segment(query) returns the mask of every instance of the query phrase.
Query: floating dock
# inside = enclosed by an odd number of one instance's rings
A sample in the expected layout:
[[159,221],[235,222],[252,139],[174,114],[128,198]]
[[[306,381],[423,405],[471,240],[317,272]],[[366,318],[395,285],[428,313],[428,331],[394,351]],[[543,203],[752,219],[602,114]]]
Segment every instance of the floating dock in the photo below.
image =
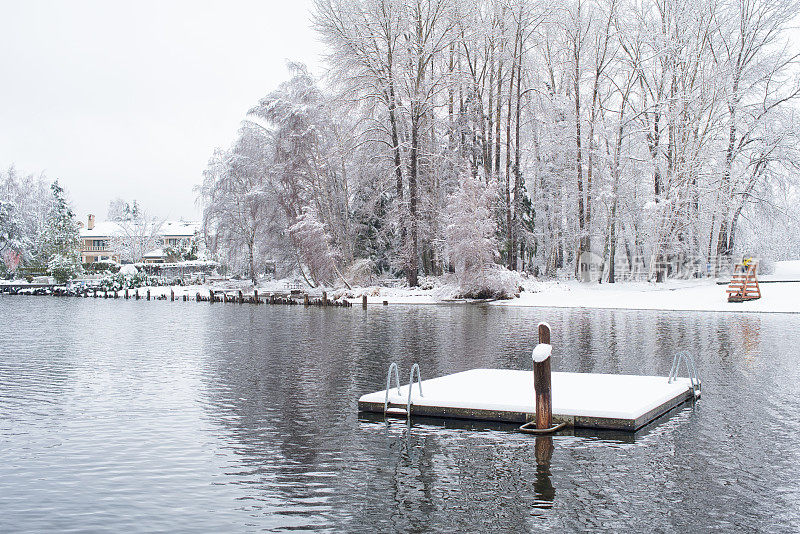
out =
[[[569,426],[634,431],[676,407],[697,396],[689,378],[677,378],[670,381],[669,377],[559,372],[552,372],[552,418],[554,423],[565,423]],[[411,393],[410,415],[518,423],[525,423],[536,419],[534,372],[517,370],[474,369],[462,372],[422,381],[420,394],[419,384],[415,383]],[[358,411],[381,413],[385,412],[386,390],[361,396],[358,402]],[[409,396],[409,385],[390,388],[388,397],[390,412],[405,414]]]

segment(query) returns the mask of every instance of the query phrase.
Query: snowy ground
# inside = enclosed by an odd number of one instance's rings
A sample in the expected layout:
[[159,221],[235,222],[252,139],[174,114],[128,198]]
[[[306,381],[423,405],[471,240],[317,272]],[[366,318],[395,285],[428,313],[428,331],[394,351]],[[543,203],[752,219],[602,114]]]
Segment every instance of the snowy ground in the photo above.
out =
[[567,308],[571,307],[580,308],[662,310],[709,311],[730,312],[765,312],[800,313],[800,283],[765,283],[760,285],[762,298],[757,300],[739,303],[727,303],[726,285],[717,285],[712,279],[691,281],[671,281],[661,284],[638,282],[611,284],[585,284],[577,282],[542,282],[538,292],[522,292],[519,298],[493,303],[502,306],[531,306]]
[[794,260],[790,261],[786,261],[776,262],[774,272],[774,274],[763,277],[764,280],[789,280],[800,281],[800,260]]
[[[491,305],[504,306],[571,307],[580,308],[705,311],[722,312],[751,312],[800,313],[800,260],[776,262],[774,274],[761,277],[763,281],[790,280],[794,282],[766,283],[760,284],[762,299],[739,303],[727,302],[726,285],[719,285],[713,280],[670,280],[664,283],[630,282],[607,284],[527,280],[522,282],[525,289],[518,298],[492,302]],[[355,289],[354,293],[359,295],[367,292],[369,304],[385,301],[391,304],[438,304],[452,301],[458,290],[453,286],[442,286],[432,290],[379,288]]]

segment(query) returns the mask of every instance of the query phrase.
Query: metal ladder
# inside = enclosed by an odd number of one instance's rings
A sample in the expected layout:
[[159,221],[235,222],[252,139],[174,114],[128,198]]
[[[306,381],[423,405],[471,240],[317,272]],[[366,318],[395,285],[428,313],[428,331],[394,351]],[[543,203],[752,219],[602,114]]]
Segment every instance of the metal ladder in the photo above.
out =
[[394,408],[389,408],[389,394],[391,387],[391,379],[394,376],[398,397],[401,394],[399,378],[399,372],[397,363],[392,362],[389,367],[386,383],[386,392],[384,406],[384,415],[406,416],[409,421],[411,417],[412,392],[413,390],[414,378],[416,375],[419,394],[420,398],[424,396],[422,391],[421,382],[422,382],[419,364],[415,362],[411,368],[408,389],[408,395],[406,409]]
[[689,376],[692,392],[695,398],[699,398],[701,393],[701,384],[692,355],[687,351],[683,350],[676,353],[673,359],[672,365],[668,379],[668,383],[672,383],[678,378],[678,374],[680,363],[683,362]]

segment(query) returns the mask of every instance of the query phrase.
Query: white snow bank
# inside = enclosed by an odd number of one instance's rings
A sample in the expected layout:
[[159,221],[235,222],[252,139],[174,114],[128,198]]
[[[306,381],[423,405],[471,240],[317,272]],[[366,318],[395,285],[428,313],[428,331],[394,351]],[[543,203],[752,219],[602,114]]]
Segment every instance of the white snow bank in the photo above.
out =
[[690,311],[800,313],[800,283],[768,283],[760,285],[762,299],[738,303],[727,303],[726,285],[718,285],[712,280],[679,281],[671,280],[664,283],[631,282],[612,284],[604,284],[572,282],[541,282],[538,292],[523,292],[518,299],[495,302],[491,305],[574,308],[661,310]]
[[792,260],[790,261],[780,261],[775,263],[773,275],[769,278],[774,279],[785,279],[800,280],[800,260]]

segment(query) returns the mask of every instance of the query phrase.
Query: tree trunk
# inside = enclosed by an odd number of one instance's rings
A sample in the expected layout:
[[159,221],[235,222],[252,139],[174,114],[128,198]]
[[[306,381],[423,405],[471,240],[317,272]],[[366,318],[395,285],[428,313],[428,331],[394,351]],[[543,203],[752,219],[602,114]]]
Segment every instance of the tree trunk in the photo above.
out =
[[409,188],[409,205],[410,231],[409,242],[406,248],[406,256],[407,270],[406,274],[409,286],[415,288],[418,284],[418,236],[417,203],[418,154],[419,120],[420,122],[419,109],[419,103],[412,101],[411,112],[411,132],[410,165],[408,180]]
[[[584,244],[585,220],[584,197],[584,191],[582,161],[580,110],[580,53],[579,36],[576,36],[573,45],[574,75],[573,85],[575,109],[576,164],[576,171],[578,198],[578,221],[579,237],[578,256],[575,263],[576,269],[576,277],[581,279],[582,275],[581,271],[582,267],[581,263]],[[575,31],[580,32],[579,26]]]
[[495,122],[495,140],[494,163],[494,170],[496,179],[499,180],[501,161],[501,139],[502,97],[502,60],[498,57],[497,80],[496,111]]
[[737,134],[737,130],[736,117],[738,105],[738,90],[740,71],[740,56],[737,60],[737,66],[734,77],[733,83],[731,100],[728,105],[729,113],[729,136],[725,164],[721,178],[720,188],[723,194],[722,205],[722,211],[720,219],[720,226],[717,243],[717,255],[720,257],[729,258],[732,252],[729,247],[729,207],[731,196],[731,188],[730,179],[732,166],[735,155],[735,149]]
[[489,67],[490,76],[489,79],[489,87],[487,111],[486,144],[484,165],[485,167],[485,179],[488,184],[494,172],[492,165],[493,163],[493,155],[494,141],[493,137],[494,129],[493,119],[494,109],[494,79],[495,75],[494,66],[494,48],[492,45],[491,54],[491,59]]
[[515,177],[514,188],[514,210],[512,219],[511,238],[511,257],[510,262],[515,270],[518,262],[519,234],[519,220],[522,216],[522,185],[521,162],[521,141],[520,137],[521,129],[521,68],[523,53],[522,33],[520,28],[518,34],[519,50],[517,62],[516,108],[515,137],[515,150],[514,173]]
[[255,266],[254,249],[254,236],[250,236],[252,237],[248,241],[248,252],[249,272],[252,283],[256,286],[257,284],[257,279]]
[[[396,112],[397,105],[393,78],[390,71],[389,78],[389,99],[388,108],[391,132],[392,149],[394,162],[396,181],[396,194],[399,212],[399,223],[401,242],[401,251],[405,246],[406,237],[404,195],[401,153],[397,123]],[[391,53],[389,56],[389,67],[391,70]]]
[[611,212],[611,218],[609,236],[609,260],[608,282],[611,283],[615,283],[615,264],[616,242],[616,225],[617,199],[615,197],[612,203]]
[[[513,262],[513,229],[511,195],[511,126],[513,93],[516,69],[512,61],[508,95],[506,126],[506,164],[504,184],[504,189],[506,217],[507,267],[509,270],[513,270],[515,266]],[[514,60],[518,52],[516,39],[515,38]]]

